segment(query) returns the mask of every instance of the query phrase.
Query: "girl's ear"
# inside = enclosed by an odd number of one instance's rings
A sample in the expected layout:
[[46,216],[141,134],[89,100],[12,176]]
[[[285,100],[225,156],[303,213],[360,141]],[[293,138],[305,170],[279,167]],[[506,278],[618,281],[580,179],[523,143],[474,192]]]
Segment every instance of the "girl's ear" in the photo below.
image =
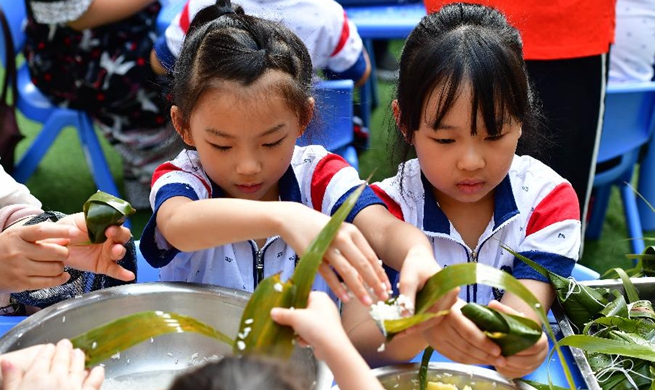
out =
[[314,116],[315,104],[315,99],[312,97],[310,97],[307,102],[306,110],[307,110],[308,115],[304,115],[302,121],[300,124],[299,135],[298,133],[297,138],[301,137],[303,135]]
[[185,144],[190,146],[195,147],[191,133],[186,122],[183,117],[182,113],[178,106],[172,105],[170,114],[171,116],[171,121],[176,131],[180,136]]
[[398,129],[402,134],[406,142],[411,145],[412,143],[411,138],[404,127],[401,124],[400,120],[401,114],[398,103],[397,99],[394,99],[391,104],[392,108],[392,111],[396,125]]

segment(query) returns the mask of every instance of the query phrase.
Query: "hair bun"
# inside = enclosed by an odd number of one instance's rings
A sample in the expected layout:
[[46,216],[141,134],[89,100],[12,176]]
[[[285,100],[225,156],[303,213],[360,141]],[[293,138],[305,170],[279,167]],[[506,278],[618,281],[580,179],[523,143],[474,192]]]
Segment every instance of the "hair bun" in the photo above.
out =
[[233,6],[230,0],[217,0],[215,4],[208,6],[197,13],[190,25],[188,33],[225,15],[232,15],[236,14],[240,15],[244,14],[243,8],[238,5]]

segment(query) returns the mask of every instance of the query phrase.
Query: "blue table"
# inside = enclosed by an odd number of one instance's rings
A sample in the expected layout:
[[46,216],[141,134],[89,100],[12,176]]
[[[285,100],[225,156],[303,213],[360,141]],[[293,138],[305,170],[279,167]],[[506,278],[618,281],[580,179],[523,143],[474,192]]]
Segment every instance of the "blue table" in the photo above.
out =
[[0,316],[0,338],[20,322],[29,317],[21,316]]

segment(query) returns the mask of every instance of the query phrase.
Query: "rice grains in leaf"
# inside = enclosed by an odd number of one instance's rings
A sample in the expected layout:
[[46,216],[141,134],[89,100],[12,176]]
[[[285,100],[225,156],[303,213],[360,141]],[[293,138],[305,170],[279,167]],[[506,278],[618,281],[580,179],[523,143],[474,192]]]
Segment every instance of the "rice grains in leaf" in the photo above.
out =
[[468,303],[461,308],[462,313],[469,319],[493,341],[502,348],[502,356],[510,356],[528,348],[535,344],[541,336],[542,331],[540,326],[534,321],[529,318],[503,313],[491,308],[474,303]]
[[97,191],[83,204],[83,210],[87,227],[90,242],[94,244],[103,243],[107,239],[104,232],[108,227],[123,224],[128,217],[134,214],[137,211],[126,201],[101,191]]

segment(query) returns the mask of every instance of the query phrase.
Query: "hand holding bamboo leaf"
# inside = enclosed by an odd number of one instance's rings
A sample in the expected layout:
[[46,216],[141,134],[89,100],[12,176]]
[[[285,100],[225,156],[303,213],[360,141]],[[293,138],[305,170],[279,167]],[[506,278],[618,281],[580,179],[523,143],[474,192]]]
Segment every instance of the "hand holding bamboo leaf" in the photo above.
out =
[[136,211],[128,202],[101,191],[97,191],[84,203],[83,208],[90,241],[95,244],[104,242],[107,238],[104,233],[108,227],[122,225],[129,216],[133,215]]

